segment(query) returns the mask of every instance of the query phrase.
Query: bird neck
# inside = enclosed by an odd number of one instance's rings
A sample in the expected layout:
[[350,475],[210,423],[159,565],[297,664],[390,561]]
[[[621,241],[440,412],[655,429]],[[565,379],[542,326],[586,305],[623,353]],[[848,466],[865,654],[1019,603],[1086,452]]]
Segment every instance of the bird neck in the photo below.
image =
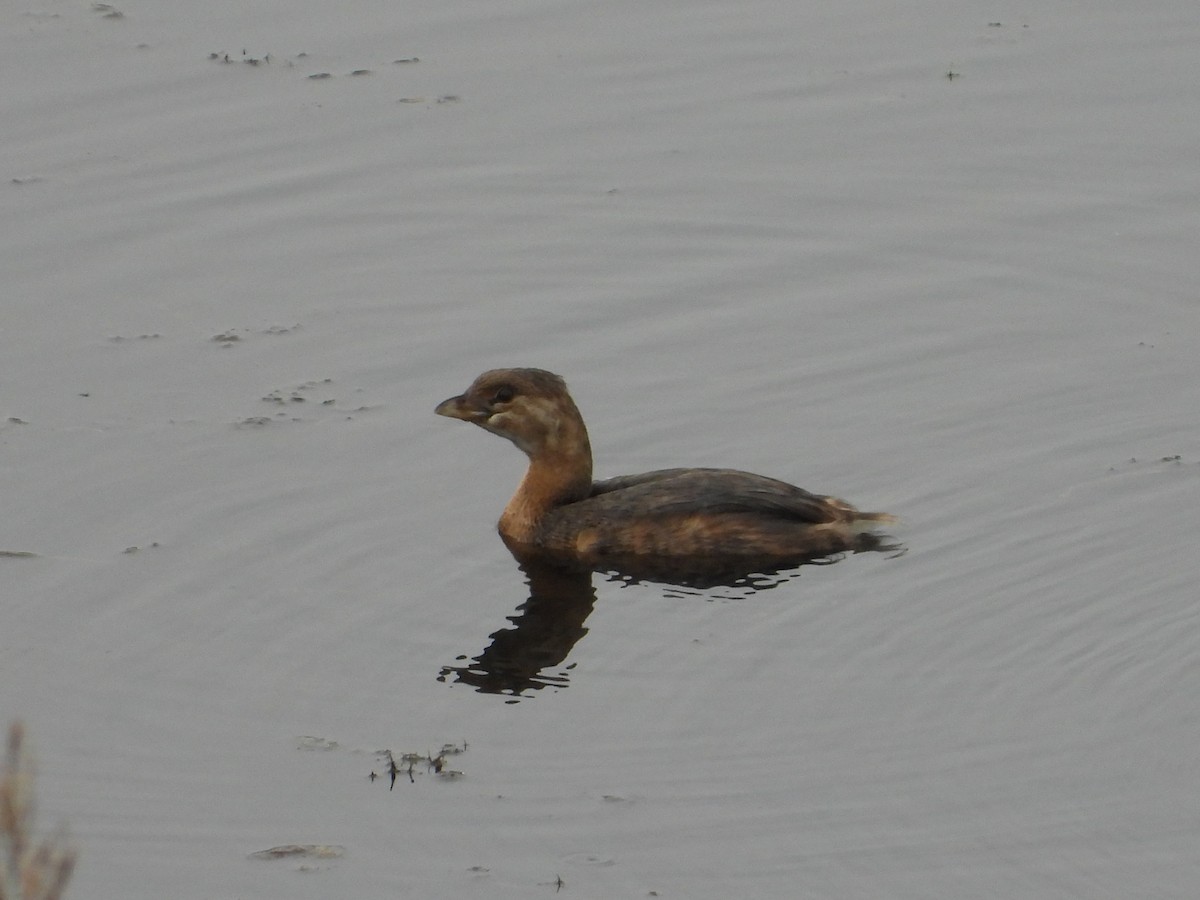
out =
[[593,471],[590,444],[585,426],[580,419],[560,429],[552,448],[543,448],[531,454],[528,468],[516,491],[507,505],[500,520],[500,532],[508,538],[523,543],[534,543],[538,527],[548,512],[556,508],[586,498],[591,492]]

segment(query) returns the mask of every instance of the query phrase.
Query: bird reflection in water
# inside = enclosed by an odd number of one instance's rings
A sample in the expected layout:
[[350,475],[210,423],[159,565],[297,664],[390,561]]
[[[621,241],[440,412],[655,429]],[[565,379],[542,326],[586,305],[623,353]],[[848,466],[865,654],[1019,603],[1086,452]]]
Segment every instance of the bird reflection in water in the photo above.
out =
[[[574,664],[565,663],[576,643],[589,631],[584,623],[592,611],[597,597],[592,575],[597,572],[609,580],[629,584],[652,582],[672,587],[672,593],[691,593],[706,596],[740,597],[773,588],[798,576],[802,567],[836,563],[841,556],[798,558],[787,568],[780,568],[777,560],[758,568],[744,559],[736,567],[721,559],[607,559],[602,566],[591,568],[574,559],[524,552],[510,544],[509,548],[528,582],[529,596],[507,620],[512,624],[493,633],[489,644],[475,657],[460,656],[453,665],[442,668],[438,681],[471,685],[481,692],[508,696],[510,704],[546,688],[559,689],[567,687]],[[902,553],[900,548],[883,535],[863,534],[854,552]]]
[[511,702],[547,687],[560,688],[567,686],[569,666],[563,666],[572,648],[587,631],[584,622],[592,611],[596,598],[590,570],[568,560],[559,561],[531,557],[525,558],[513,553],[528,582],[529,596],[508,620],[512,625],[494,632],[489,645],[474,659],[459,657],[456,665],[443,668],[438,680],[472,685],[480,692],[512,696]]

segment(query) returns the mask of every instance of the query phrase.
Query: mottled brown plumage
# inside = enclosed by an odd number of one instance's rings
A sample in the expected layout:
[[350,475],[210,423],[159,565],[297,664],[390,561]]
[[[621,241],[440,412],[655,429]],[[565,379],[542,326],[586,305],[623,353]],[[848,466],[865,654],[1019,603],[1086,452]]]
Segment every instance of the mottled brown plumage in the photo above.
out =
[[506,541],[519,547],[569,555],[589,563],[622,557],[714,557],[780,561],[819,557],[863,547],[871,525],[893,521],[889,514],[860,512],[844,500],[812,493],[782,481],[735,470],[706,468],[668,469],[592,482],[592,455],[585,424],[561,377],[539,369],[497,369],[481,374],[464,394],[444,401],[435,409],[438,414],[468,421],[510,440],[530,458],[529,468],[499,520],[499,530]]

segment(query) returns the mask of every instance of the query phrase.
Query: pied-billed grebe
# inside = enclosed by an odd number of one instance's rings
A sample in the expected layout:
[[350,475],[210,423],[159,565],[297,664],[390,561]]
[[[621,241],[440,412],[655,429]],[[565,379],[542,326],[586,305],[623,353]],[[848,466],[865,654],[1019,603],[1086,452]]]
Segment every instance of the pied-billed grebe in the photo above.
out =
[[861,512],[842,499],[814,494],[782,481],[735,470],[707,468],[675,468],[593,482],[591,449],[585,424],[561,377],[538,368],[516,368],[485,371],[464,393],[438,404],[436,414],[468,421],[511,441],[529,457],[529,469],[500,517],[499,530],[505,541],[528,549],[562,553],[591,562],[610,557],[715,557],[779,560],[820,557],[862,547],[862,536],[875,524],[895,521],[888,513]]

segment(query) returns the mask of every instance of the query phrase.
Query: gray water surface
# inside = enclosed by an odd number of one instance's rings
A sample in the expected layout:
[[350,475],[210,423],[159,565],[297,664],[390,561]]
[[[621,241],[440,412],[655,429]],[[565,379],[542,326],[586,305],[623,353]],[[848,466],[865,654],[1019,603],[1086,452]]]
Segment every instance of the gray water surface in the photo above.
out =
[[[68,821],[81,855],[70,897],[904,897],[1192,897],[1200,880],[1196,516],[1200,461],[1194,83],[1197,24],[1190,4],[975,11],[944,2],[901,12],[885,4],[528,3],[348,4],[119,4],[123,18],[62,4],[3,13],[6,272],[0,339],[0,550],[38,555],[0,558],[0,717],[24,719],[37,749],[42,822]],[[536,365],[564,373],[589,424],[600,477],[689,464],[746,468],[900,515],[905,555],[864,554],[794,573],[767,590],[691,590],[593,577],[544,640],[532,683],[494,693],[456,676],[520,618],[531,589],[493,530],[524,462],[504,441],[434,416],[432,406],[493,365]],[[419,765],[389,788],[377,751],[435,755],[453,743],[452,779]],[[288,843],[344,847],[341,856],[249,858]]]

